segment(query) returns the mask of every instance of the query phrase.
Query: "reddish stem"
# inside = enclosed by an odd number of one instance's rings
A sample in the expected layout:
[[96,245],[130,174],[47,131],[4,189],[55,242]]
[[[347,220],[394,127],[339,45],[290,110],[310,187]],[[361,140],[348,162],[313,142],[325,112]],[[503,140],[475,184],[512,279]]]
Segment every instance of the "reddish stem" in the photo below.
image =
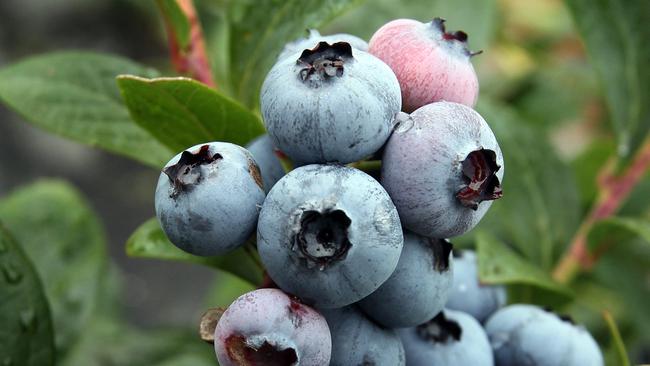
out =
[[581,225],[574,237],[570,246],[554,270],[553,276],[558,281],[564,283],[570,282],[579,270],[589,270],[595,263],[601,250],[597,250],[594,254],[590,253],[587,244],[588,235],[593,226],[598,222],[615,214],[650,167],[650,138],[648,138],[637,152],[632,162],[621,175],[614,175],[612,162],[608,162],[602,169],[598,179],[599,187],[599,195],[590,212]]
[[216,87],[207,55],[202,28],[197,16],[195,8],[192,0],[176,0],[179,6],[186,16],[190,24],[190,40],[185,48],[182,48],[179,43],[173,27],[168,19],[165,19],[165,23],[169,42],[171,60],[177,72],[184,74],[188,74],[193,78],[211,87]]

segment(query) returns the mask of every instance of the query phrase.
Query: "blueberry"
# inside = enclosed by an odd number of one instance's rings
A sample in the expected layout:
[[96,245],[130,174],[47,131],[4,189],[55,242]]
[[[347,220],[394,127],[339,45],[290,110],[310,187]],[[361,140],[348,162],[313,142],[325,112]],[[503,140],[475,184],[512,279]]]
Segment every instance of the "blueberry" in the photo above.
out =
[[214,345],[218,361],[221,366],[259,365],[272,366],[300,365],[321,366],[329,363],[331,352],[331,338],[329,329],[325,318],[313,309],[288,296],[278,289],[258,289],[241,296],[230,305],[218,322],[215,330]]
[[381,181],[396,205],[405,228],[427,237],[448,238],[462,234],[475,226],[487,211],[493,200],[502,196],[501,181],[503,177],[503,157],[495,137],[484,119],[471,108],[455,103],[439,102],[424,106],[411,114],[410,118],[403,118],[388,141],[383,154]]
[[316,29],[310,29],[307,37],[298,39],[285,45],[284,48],[278,57],[278,60],[282,59],[304,50],[313,48],[320,42],[326,42],[330,43],[341,42],[347,42],[354,48],[363,51],[368,51],[368,43],[362,39],[353,35],[345,34],[321,35]]
[[397,330],[405,347],[407,365],[412,366],[446,365],[461,366],[490,366],[494,364],[493,356],[487,336],[479,323],[471,316],[462,312],[445,309],[428,322],[416,327]]
[[500,366],[521,365],[544,366],[558,365],[567,366],[577,366],[581,365],[600,366],[604,364],[603,357],[597,343],[584,327],[573,324],[569,319],[559,317],[555,314],[533,305],[518,304],[505,307],[493,314],[486,322],[485,329],[489,337],[495,356],[496,364]]
[[430,239],[406,231],[404,235],[404,246],[396,269],[388,280],[381,285],[378,289],[359,303],[364,312],[381,325],[392,328],[411,327],[425,322],[433,317],[443,309],[445,303],[452,284],[452,244],[445,240]]
[[330,366],[370,365],[375,366],[401,366],[405,365],[404,349],[401,341],[395,330],[383,328],[369,320],[356,306],[352,305],[345,308],[321,310],[328,323],[332,337],[332,355]]
[[506,291],[503,286],[495,285],[484,285],[479,282],[477,264],[477,260],[475,252],[470,250],[464,250],[459,252],[458,256],[454,256],[453,285],[445,308],[462,311],[473,316],[482,323],[494,312],[505,305],[506,301]]
[[400,19],[392,21],[381,27],[370,39],[369,52],[386,62],[394,71],[400,83],[403,100],[403,111],[410,112],[431,102],[444,101],[461,103],[471,107],[476,104],[479,88],[478,79],[470,59],[474,54],[467,49],[467,34],[461,31],[446,32],[443,19],[435,18],[432,22],[424,23],[409,19]]
[[258,251],[269,275],[279,287],[320,308],[331,308],[342,307],[357,301],[373,292],[388,278],[397,266],[403,243],[402,231],[397,212],[386,192],[376,180],[361,171],[344,166],[330,165],[308,165],[296,169],[284,176],[270,191],[261,210],[258,225]]
[[207,256],[223,254],[245,243],[254,231],[260,207],[265,196],[258,166],[248,151],[237,145],[221,142],[213,142],[194,146],[177,155],[168,162],[159,178],[155,195],[155,206],[156,214],[164,232],[172,243],[184,251],[197,255]]
[[395,76],[388,66],[374,56],[351,47],[349,43],[341,42],[330,44],[321,41],[316,47],[287,57],[275,64],[265,79],[261,92],[261,110],[266,127],[274,145],[299,164],[332,162],[347,163],[360,160],[371,155],[382,147],[390,134],[394,117],[400,111],[401,101],[399,85]]
[[251,153],[259,167],[264,185],[264,189],[267,194],[276,182],[285,175],[285,171],[275,153],[275,149],[267,133],[250,142],[246,147],[250,153]]

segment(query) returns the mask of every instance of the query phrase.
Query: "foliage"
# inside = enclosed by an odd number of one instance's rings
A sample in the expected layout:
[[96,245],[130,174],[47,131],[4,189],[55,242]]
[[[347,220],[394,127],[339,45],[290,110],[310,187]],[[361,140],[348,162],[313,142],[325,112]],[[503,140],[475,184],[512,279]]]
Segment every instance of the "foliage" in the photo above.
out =
[[[365,4],[355,0],[263,1],[232,0],[203,4],[210,12],[203,18],[219,90],[185,77],[160,77],[161,72],[117,56],[85,52],[59,52],[34,56],[0,69],[0,100],[30,123],[54,134],[117,153],[159,170],[175,152],[212,139],[244,144],[265,131],[257,112],[259,89],[283,44],[301,35],[306,27],[318,28],[337,17],[326,31],[356,33],[367,38],[380,25],[395,17],[447,16],[450,26],[470,31],[470,46],[487,50],[474,61],[483,85],[477,108],[494,130],[505,156],[504,198],[496,203],[476,231],[455,240],[455,245],[477,247],[481,280],[507,285],[513,301],[535,302],[569,313],[595,333],[611,364],[628,362],[624,343],[631,355],[650,344],[650,291],[644,280],[650,277],[650,175],[641,175],[635,189],[614,216],[584,225],[589,209],[604,196],[599,178],[604,168],[615,163],[614,172],[622,172],[647,140],[650,127],[650,49],[650,3],[644,0],[601,0],[533,1],[527,4],[543,17],[517,19],[512,15],[522,2],[466,0],[459,1],[413,2],[398,6],[390,0],[367,0]],[[96,215],[76,190],[62,181],[45,180],[20,189],[0,200],[0,267],[4,281],[0,290],[0,354],[21,365],[50,365],[55,359],[64,365],[193,365],[212,364],[211,351],[186,329],[140,331],[124,323],[117,308],[119,283],[106,253],[104,232]],[[125,245],[128,256],[198,263],[219,270],[219,280],[206,298],[207,306],[223,306],[239,294],[262,282],[262,272],[252,245],[222,257],[204,258],[186,254],[169,243],[154,218],[141,224]],[[580,230],[585,230],[586,246],[594,261],[565,283],[560,283],[551,274]],[[190,24],[175,1],[158,0],[158,4],[183,49],[191,46]],[[567,143],[562,138],[567,135],[578,141]]]

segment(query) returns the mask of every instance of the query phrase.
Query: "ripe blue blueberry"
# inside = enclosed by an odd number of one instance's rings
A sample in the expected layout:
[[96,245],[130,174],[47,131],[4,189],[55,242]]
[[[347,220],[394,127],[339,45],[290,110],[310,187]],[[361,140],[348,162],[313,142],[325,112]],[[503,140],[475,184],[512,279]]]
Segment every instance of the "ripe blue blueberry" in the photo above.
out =
[[275,154],[275,149],[267,133],[250,142],[246,147],[250,153],[251,153],[259,167],[264,185],[264,189],[267,193],[280,178],[286,174],[279,160]]
[[266,127],[274,145],[299,164],[334,162],[347,163],[363,159],[371,155],[382,147],[391,133],[393,120],[401,108],[401,98],[399,84],[391,69],[379,59],[365,52],[352,48],[349,43],[341,42],[330,44],[321,41],[316,47],[289,56],[277,62],[266,77],[261,92],[261,110]]
[[356,306],[352,305],[345,308],[320,310],[328,322],[332,338],[332,356],[330,366],[370,365],[377,366],[405,366],[404,348],[400,339],[395,330],[383,328],[374,323],[363,314]]
[[407,231],[404,235],[404,246],[396,269],[388,280],[381,285],[378,289],[359,303],[364,312],[378,323],[386,327],[393,328],[412,327],[423,323],[432,318],[444,308],[452,282],[452,244],[445,240],[429,239]]
[[320,42],[334,43],[339,42],[348,42],[353,48],[366,52],[368,49],[368,43],[362,39],[353,35],[341,33],[343,34],[321,35],[316,29],[310,29],[307,37],[301,38],[286,44],[283,49],[278,58],[278,60],[302,51],[306,49],[310,49],[316,46]]
[[313,309],[288,296],[278,289],[258,289],[241,296],[230,305],[218,322],[215,330],[214,345],[218,361],[221,366],[239,366],[243,365],[254,366],[260,365],[271,366],[300,365],[318,366],[327,365],[330,359],[331,349],[331,338],[329,329],[325,318]]
[[523,365],[548,366],[556,365],[571,366],[587,365],[600,366],[604,364],[602,353],[594,339],[584,327],[575,325],[567,318],[562,318],[553,313],[533,305],[517,304],[505,307],[493,314],[486,322],[485,329],[489,337],[494,352],[496,364],[500,366]]
[[378,182],[368,175],[356,169],[335,165],[308,165],[296,169],[284,176],[269,192],[260,213],[257,233],[259,254],[272,280],[281,288],[320,308],[331,308],[342,307],[357,301],[375,291],[391,274],[397,266],[403,243],[402,231],[397,212],[388,195]]
[[505,305],[507,295],[504,287],[497,285],[484,285],[479,282],[476,253],[470,250],[464,250],[462,251],[454,251],[453,285],[449,294],[449,298],[445,307],[454,310],[462,311],[475,317],[479,322],[483,323],[489,316],[500,308]]
[[409,366],[449,365],[460,366],[490,366],[494,365],[493,355],[488,338],[480,324],[471,316],[462,312],[445,309],[428,322],[415,327],[398,330],[406,352],[406,361]]
[[206,256],[223,254],[245,243],[254,231],[260,207],[265,197],[259,170],[251,154],[243,148],[234,144],[219,142],[213,142],[194,146],[172,158],[163,170],[159,178],[155,195],[155,208],[157,217],[165,233],[171,242],[182,250],[193,254]]
[[395,203],[405,228],[427,237],[446,238],[460,235],[474,227],[488,210],[493,200],[502,196],[501,181],[503,177],[503,157],[495,136],[483,118],[472,109],[461,104],[446,102],[438,102],[420,107],[397,126],[385,148],[382,161],[381,182]]

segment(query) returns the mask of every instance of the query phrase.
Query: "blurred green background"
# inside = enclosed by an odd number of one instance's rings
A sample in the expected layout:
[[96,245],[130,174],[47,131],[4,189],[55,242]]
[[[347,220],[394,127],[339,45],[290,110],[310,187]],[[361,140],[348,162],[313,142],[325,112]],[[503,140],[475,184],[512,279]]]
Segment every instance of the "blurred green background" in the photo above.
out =
[[[611,11],[611,23],[596,22],[597,15],[575,16],[592,3],[584,1],[534,0],[354,1],[310,1],[196,0],[219,89],[255,110],[258,85],[279,51],[279,45],[300,35],[295,30],[317,25],[321,33],[349,32],[367,40],[383,23],[402,17],[427,21],[437,15],[447,19],[448,29],[468,32],[470,49],[485,51],[472,59],[480,80],[481,90],[478,108],[495,131],[505,155],[504,199],[496,203],[478,229],[454,242],[460,247],[477,246],[477,240],[497,240],[547,274],[565,249],[597,194],[596,175],[603,164],[629,143],[621,144],[620,118],[607,72],[616,77],[621,71],[640,81],[643,92],[636,93],[647,112],[649,80],[643,66],[650,65],[647,50],[636,47],[648,38],[648,23],[634,22],[624,16],[623,1],[594,1],[594,7]],[[58,358],[68,365],[191,365],[214,363],[211,348],[201,343],[194,332],[200,316],[207,307],[224,306],[251,286],[226,273],[177,262],[127,258],[123,246],[133,231],[153,214],[153,193],[158,172],[131,160],[57,137],[26,123],[19,115],[0,103],[0,197],[0,218],[34,262],[43,280],[53,313]],[[162,75],[175,75],[168,59],[165,29],[155,2],[118,0],[4,0],[0,2],[0,68],[30,56],[58,50],[89,50],[120,55],[160,70]],[[594,332],[612,365],[618,365],[607,326],[599,312],[610,309],[620,328],[633,361],[650,363],[650,245],[635,236],[623,236],[588,274],[580,275],[572,285],[570,299],[529,282],[510,281],[512,299],[549,305],[570,313]],[[647,173],[619,212],[622,217],[650,220],[650,178]],[[591,40],[606,46],[588,51],[581,34],[594,34]],[[620,65],[619,55],[620,49],[633,53],[632,64]],[[647,128],[641,128],[625,141],[642,138]],[[255,57],[246,48],[247,42],[258,42]],[[622,37],[609,40],[600,33],[614,32]],[[285,25],[295,11],[295,24]],[[241,82],[241,75],[250,76],[250,83]],[[66,261],[56,260],[59,249]],[[55,178],[28,186],[41,178]],[[650,124],[645,114],[639,123]],[[310,7],[321,10],[309,16]],[[629,39],[630,44],[619,44],[620,39]],[[650,11],[645,2],[638,9]],[[35,225],[43,229],[34,236]],[[51,250],[40,250],[45,242]]]

